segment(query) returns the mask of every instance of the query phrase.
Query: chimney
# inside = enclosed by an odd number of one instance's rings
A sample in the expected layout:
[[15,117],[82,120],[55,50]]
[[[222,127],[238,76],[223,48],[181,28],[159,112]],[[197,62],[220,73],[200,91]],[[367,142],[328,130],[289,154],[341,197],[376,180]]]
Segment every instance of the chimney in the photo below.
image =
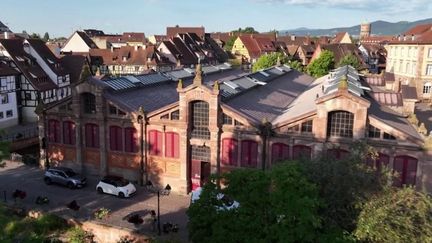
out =
[[9,39],[9,34],[6,30],[4,33],[4,37],[5,39]]
[[112,44],[110,50],[111,48],[111,52],[115,51],[114,50],[114,46],[113,48]]
[[291,35],[291,40],[294,41],[295,41],[296,37],[295,35]]
[[411,37],[412,41],[414,41],[416,39],[414,34],[413,33]]

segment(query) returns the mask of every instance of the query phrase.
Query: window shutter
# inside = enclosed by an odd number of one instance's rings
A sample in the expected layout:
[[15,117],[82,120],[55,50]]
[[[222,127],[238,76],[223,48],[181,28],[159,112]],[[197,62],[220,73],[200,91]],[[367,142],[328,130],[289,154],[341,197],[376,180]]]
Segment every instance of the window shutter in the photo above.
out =
[[179,143],[180,142],[179,139],[179,134],[175,133],[173,133],[173,157],[175,158],[179,158],[179,152],[180,148]]
[[415,185],[416,181],[417,163],[417,159],[412,158],[408,157],[407,159],[406,166],[406,179],[405,183],[408,185]]
[[157,135],[157,154],[158,156],[162,156],[162,148],[163,144],[162,141],[163,143],[162,136],[162,132],[159,132],[158,130]]
[[257,166],[258,154],[258,143],[253,141],[251,141],[249,142],[250,150],[250,160],[249,165],[253,167],[255,167]]
[[114,126],[110,126],[110,134],[109,132],[110,140],[110,148],[112,151],[116,150],[116,140],[115,142],[116,138],[115,128]]
[[173,137],[171,132],[169,132],[165,134],[165,156],[168,157],[173,157],[173,140],[172,142]]

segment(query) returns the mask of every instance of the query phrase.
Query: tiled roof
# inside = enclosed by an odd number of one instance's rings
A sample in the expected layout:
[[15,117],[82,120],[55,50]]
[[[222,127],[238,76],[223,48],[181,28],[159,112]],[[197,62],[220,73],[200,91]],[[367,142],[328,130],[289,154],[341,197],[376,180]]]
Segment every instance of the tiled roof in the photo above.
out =
[[337,44],[341,43],[341,42],[346,34],[348,33],[346,32],[340,32],[338,33],[337,33],[335,37],[331,40],[331,43]]
[[54,81],[49,78],[49,77],[37,63],[35,59],[30,55],[24,51],[23,44],[23,40],[19,39],[0,39],[0,43],[7,51],[11,56],[14,62],[18,68],[29,81],[35,89],[39,91],[43,91],[58,88]]
[[432,44],[432,24],[421,24],[423,25],[418,25],[405,32],[403,35],[398,36],[388,43],[391,44]]
[[415,87],[413,87],[406,85],[401,85],[401,92],[403,99],[412,99],[416,100],[418,99],[417,92]]
[[364,37],[359,41],[363,44],[385,44],[389,42],[394,39],[394,36],[366,36],[368,37]]
[[372,92],[372,95],[375,100],[382,105],[391,106],[403,106],[402,94],[401,93],[389,92]]
[[93,64],[97,60],[95,59],[99,59],[103,62],[100,64],[111,65],[145,65],[147,62],[148,52],[144,49],[140,47],[136,48],[132,46],[123,46],[119,48],[107,49],[90,49],[89,54]]
[[67,72],[61,64],[60,59],[56,56],[54,54],[45,44],[45,42],[40,39],[27,39],[27,40],[30,44],[36,51],[43,60],[50,68],[56,74],[61,76],[66,74]]
[[196,33],[198,36],[203,37],[204,37],[205,33],[205,28],[203,27],[167,27],[166,31],[166,35],[168,38],[172,38],[176,36],[177,34],[182,33]]
[[380,75],[369,75],[368,77],[367,75],[365,79],[368,84],[372,86],[385,86],[385,83],[384,78]]
[[93,41],[85,32],[81,31],[76,31],[76,32],[86,44],[89,48],[96,49],[98,48],[96,44]]
[[334,53],[335,64],[339,63],[342,58],[349,54],[354,54],[352,55],[356,56],[360,63],[363,63],[363,59],[360,51],[355,44],[328,44],[324,45],[320,45],[323,50],[328,50]]
[[135,42],[146,43],[145,34],[142,32],[125,32],[121,35],[106,35],[106,38],[108,42],[115,43],[120,43]]
[[84,56],[78,55],[66,55],[61,58],[60,61],[70,75],[70,82],[71,84],[79,82],[79,79],[84,66],[85,64],[86,66],[86,59]]
[[18,75],[19,73],[18,71],[13,68],[8,66],[7,64],[3,63],[0,61],[0,76],[9,76]]
[[244,35],[246,36],[239,36],[240,39],[244,45],[247,50],[248,50],[249,54],[252,58],[258,58],[261,54],[259,47],[255,40],[250,36],[248,36]]

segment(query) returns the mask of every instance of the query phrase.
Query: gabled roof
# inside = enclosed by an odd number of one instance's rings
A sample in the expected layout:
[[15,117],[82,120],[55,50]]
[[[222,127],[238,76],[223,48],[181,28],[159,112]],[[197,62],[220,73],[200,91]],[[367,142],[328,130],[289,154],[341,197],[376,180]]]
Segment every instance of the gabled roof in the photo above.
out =
[[145,34],[142,32],[125,32],[121,35],[106,35],[106,38],[108,42],[115,43],[122,43],[135,42],[146,43]]
[[360,50],[359,50],[355,44],[327,44],[325,45],[321,45],[321,49],[326,50],[333,52],[336,65],[338,63],[339,63],[342,58],[349,54],[354,54],[352,55],[356,56],[360,63],[363,63],[363,61]]
[[61,58],[60,61],[64,67],[68,72],[70,75],[70,82],[71,84],[79,82],[79,79],[84,66],[85,64],[86,66],[86,57],[79,55],[66,55]]
[[407,31],[402,35],[395,38],[391,41],[390,40],[389,44],[432,44],[432,24],[421,24],[423,25],[418,25],[412,28]]
[[52,52],[45,43],[45,42],[40,39],[27,39],[28,42],[39,55],[43,60],[50,68],[52,71],[58,75],[62,76],[66,74],[67,72],[61,64],[60,59],[56,56]]
[[18,71],[4,63],[0,61],[0,76],[11,76],[18,75],[19,73]]
[[177,34],[182,33],[196,33],[198,36],[203,37],[204,37],[205,33],[205,28],[201,26],[202,27],[182,27],[177,26],[173,27],[167,27],[166,30],[166,35],[168,38],[172,38],[176,36]]
[[247,35],[243,36],[239,36],[240,39],[244,45],[248,52],[251,58],[258,58],[261,54],[260,49],[257,43],[252,36],[248,36]]
[[193,53],[191,51],[182,40],[178,37],[174,37],[172,40],[172,44],[173,43],[180,54],[181,55],[180,58],[181,63],[184,64],[190,65],[195,64],[199,61],[198,60],[197,56]]
[[332,39],[331,43],[335,43],[336,44],[341,43],[341,42],[345,36],[346,35],[349,33],[345,32],[340,32],[338,33],[337,33],[335,37]]
[[23,40],[17,39],[0,39],[0,43],[6,50],[11,56],[11,57],[18,68],[29,81],[36,91],[43,91],[58,88],[54,81],[49,78],[49,77],[43,70],[36,61],[34,57],[24,51],[23,44],[24,44]]
[[[98,48],[96,44],[93,41],[85,32],[81,31],[76,31],[76,32],[80,37],[86,44],[89,48],[96,49]],[[66,43],[66,45],[68,41],[69,43],[70,38],[74,35],[72,35]]]

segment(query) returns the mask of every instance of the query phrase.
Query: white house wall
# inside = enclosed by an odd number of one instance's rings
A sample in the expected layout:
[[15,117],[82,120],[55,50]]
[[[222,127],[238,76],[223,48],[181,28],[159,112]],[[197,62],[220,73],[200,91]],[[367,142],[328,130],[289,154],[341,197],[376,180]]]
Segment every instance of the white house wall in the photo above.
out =
[[89,52],[90,47],[85,43],[79,35],[75,32],[73,35],[62,49],[62,52]]

